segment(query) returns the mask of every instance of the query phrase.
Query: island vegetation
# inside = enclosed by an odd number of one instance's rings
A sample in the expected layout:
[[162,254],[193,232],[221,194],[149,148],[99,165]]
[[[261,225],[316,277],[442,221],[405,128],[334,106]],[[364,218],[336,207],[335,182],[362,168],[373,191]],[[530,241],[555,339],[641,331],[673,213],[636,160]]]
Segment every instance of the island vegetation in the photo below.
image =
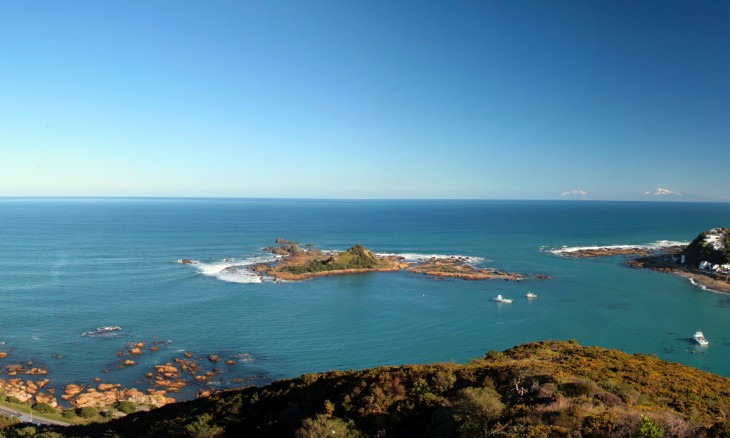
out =
[[[281,280],[295,281],[324,276],[376,272],[391,272],[405,270],[440,278],[448,277],[475,280],[501,279],[506,280],[521,280],[526,277],[520,274],[503,272],[495,269],[486,269],[473,266],[464,257],[431,258],[425,261],[409,262],[402,257],[394,255],[378,255],[358,243],[345,251],[330,253],[311,248],[304,249],[296,242],[289,241],[281,238],[276,238],[277,246],[265,248],[266,251],[283,257],[273,263],[261,263],[255,268],[259,273]],[[548,278],[546,275],[539,278]]]
[[572,341],[545,341],[518,346],[503,352],[492,351],[465,364],[447,363],[385,367],[356,371],[333,371],[277,381],[265,386],[220,392],[204,398],[169,405],[146,412],[138,412],[106,423],[65,427],[40,427],[21,424],[6,425],[0,434],[9,437],[27,436],[48,437],[107,437],[169,436],[210,437],[236,436],[267,437],[449,437],[730,437],[730,380],[676,363],[664,362],[651,355],[629,354],[597,347],[583,347]]

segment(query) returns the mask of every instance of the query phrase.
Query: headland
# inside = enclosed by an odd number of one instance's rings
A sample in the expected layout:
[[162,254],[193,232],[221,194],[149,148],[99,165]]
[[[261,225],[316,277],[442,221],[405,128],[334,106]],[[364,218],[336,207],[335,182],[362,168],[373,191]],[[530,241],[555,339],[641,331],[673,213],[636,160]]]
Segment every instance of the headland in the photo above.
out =
[[675,274],[689,279],[694,284],[704,288],[723,293],[730,293],[730,228],[714,228],[701,232],[689,245],[681,245],[666,241],[653,245],[618,245],[578,247],[554,249],[549,252],[569,258],[595,258],[615,256],[639,256],[625,261],[631,267]]

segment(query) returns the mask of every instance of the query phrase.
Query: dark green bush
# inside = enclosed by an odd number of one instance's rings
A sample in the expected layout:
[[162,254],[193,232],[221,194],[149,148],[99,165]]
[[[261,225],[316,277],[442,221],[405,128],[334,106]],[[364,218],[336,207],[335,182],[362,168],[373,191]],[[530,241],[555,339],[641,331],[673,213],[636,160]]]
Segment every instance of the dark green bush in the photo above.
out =
[[35,403],[32,408],[37,412],[44,414],[53,414],[57,413],[56,409],[49,405],[45,403]]
[[88,419],[96,417],[98,413],[97,409],[90,407],[86,407],[78,408],[76,412],[78,416]]
[[133,402],[127,401],[120,401],[120,402],[115,403],[114,408],[123,413],[128,414],[136,412],[136,406]]
[[66,409],[62,412],[61,416],[68,419],[77,417],[75,410],[73,409]]

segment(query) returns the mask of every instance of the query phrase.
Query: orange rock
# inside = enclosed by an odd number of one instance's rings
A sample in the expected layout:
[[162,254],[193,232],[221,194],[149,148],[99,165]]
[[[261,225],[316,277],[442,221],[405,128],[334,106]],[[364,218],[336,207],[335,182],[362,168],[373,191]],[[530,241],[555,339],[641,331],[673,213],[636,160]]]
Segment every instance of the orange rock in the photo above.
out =
[[122,363],[127,366],[132,366],[136,365],[136,362],[132,360],[126,360]]
[[0,352],[0,359],[5,359],[7,357],[7,353],[5,352]]
[[161,348],[154,346],[152,346],[148,348],[150,349],[148,350],[153,351],[157,351]]
[[131,349],[130,348],[129,353],[132,355],[140,355],[142,354],[142,350],[140,348],[136,347]]
[[84,388],[84,387],[79,385],[73,384],[68,384],[64,389],[64,394],[67,395],[73,396],[78,394],[82,392]]
[[236,361],[231,359],[230,359],[225,362],[227,366],[232,366],[236,364]]
[[55,398],[51,395],[39,393],[35,395],[35,399],[37,403],[44,403],[49,405],[55,408],[59,405],[58,404]]

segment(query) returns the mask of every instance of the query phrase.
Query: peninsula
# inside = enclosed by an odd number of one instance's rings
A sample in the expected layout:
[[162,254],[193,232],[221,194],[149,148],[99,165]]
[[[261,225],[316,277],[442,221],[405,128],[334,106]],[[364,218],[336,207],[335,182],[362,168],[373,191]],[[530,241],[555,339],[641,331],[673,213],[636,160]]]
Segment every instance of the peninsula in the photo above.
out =
[[264,248],[265,251],[282,256],[279,260],[267,263],[260,263],[254,267],[256,272],[279,280],[294,281],[310,279],[316,277],[373,272],[393,272],[402,270],[442,278],[459,278],[469,280],[485,280],[496,279],[518,281],[524,279],[524,275],[474,267],[463,257],[433,258],[420,262],[409,262],[397,255],[379,255],[359,244],[341,252],[324,252],[310,247],[304,250],[298,243],[277,238],[277,246]]
[[638,258],[626,261],[629,266],[636,268],[640,268],[676,274],[688,278],[696,285],[719,292],[730,293],[730,228],[714,228],[701,233],[688,245],[679,250],[675,249],[661,253]]
[[671,273],[688,278],[695,284],[705,288],[724,293],[730,293],[730,228],[712,228],[701,233],[688,245],[677,245],[667,241],[662,245],[651,246],[641,245],[617,245],[565,248],[550,250],[555,254],[571,258],[595,258],[622,255],[627,256],[639,256],[624,262],[632,267]]

